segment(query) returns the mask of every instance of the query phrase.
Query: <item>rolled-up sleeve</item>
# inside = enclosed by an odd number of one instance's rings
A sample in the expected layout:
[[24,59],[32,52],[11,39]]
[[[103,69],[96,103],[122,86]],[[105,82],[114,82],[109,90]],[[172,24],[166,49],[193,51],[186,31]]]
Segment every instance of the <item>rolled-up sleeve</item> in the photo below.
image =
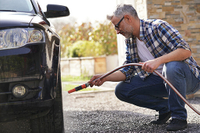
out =
[[129,67],[125,67],[120,70],[126,77],[125,82],[130,82],[131,78],[135,75],[134,72],[133,67],[131,66],[127,66]]

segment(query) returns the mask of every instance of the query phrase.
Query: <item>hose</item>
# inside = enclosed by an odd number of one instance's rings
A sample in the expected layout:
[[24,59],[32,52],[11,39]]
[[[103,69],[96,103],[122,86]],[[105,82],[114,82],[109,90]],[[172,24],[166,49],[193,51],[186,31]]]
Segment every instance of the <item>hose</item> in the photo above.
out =
[[[175,92],[189,107],[199,115],[200,115],[200,112],[196,109],[182,96],[177,90],[164,76],[157,71],[155,69],[154,72],[164,80]],[[97,79],[96,79],[93,81],[100,79],[102,79],[116,71],[124,67],[131,66],[142,66],[142,64],[136,63],[128,63],[130,64],[126,64],[122,66],[118,67],[111,71],[103,75]],[[86,88],[89,86],[89,83],[85,83],[87,84],[84,84],[74,88],[74,89],[68,91],[68,93],[70,93]]]

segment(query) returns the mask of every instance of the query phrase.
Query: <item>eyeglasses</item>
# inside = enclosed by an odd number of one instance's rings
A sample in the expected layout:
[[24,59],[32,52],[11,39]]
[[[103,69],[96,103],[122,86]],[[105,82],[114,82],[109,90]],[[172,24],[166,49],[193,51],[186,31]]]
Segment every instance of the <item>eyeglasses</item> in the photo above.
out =
[[115,30],[119,30],[119,25],[124,18],[124,15],[119,22],[115,25]]

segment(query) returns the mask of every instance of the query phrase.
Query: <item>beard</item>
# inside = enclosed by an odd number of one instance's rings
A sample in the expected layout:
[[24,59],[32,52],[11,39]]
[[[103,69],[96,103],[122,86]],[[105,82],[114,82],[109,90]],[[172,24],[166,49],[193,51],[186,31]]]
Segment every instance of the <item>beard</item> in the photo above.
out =
[[134,29],[131,25],[127,25],[124,30],[124,32],[123,30],[121,34],[126,38],[128,38],[132,37]]

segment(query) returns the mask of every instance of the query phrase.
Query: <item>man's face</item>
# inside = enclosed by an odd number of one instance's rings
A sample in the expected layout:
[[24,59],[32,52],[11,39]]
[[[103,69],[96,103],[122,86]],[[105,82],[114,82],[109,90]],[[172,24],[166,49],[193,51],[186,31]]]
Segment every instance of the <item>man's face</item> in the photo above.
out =
[[116,29],[117,34],[121,34],[125,37],[128,38],[132,37],[134,29],[131,25],[127,24],[124,20],[125,18],[124,17],[120,18],[119,18],[115,16],[114,15],[111,21],[115,26],[115,31]]

